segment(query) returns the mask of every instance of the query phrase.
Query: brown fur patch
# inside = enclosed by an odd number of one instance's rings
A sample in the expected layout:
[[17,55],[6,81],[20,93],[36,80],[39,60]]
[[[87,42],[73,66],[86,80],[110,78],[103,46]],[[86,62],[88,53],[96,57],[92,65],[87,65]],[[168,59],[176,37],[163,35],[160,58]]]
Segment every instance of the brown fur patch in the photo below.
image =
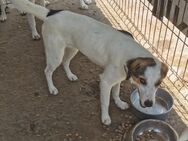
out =
[[[146,85],[147,83],[146,78],[142,76],[137,77],[133,75],[132,78],[136,83],[138,86],[142,84],[142,85]],[[142,83],[141,80],[142,79],[146,80],[145,81],[145,83]]]
[[133,81],[137,83],[135,84],[139,86],[141,83],[140,84],[140,80],[137,76],[136,78],[133,74],[132,79],[135,80]]
[[139,58],[132,59],[127,62],[128,73],[127,76],[127,80],[132,76],[139,78],[137,77],[139,76],[143,76],[145,71],[148,66],[155,66],[156,64],[155,60],[152,58],[138,57]]
[[160,71],[161,75],[160,79],[156,82],[155,86],[158,87],[166,76],[168,71],[168,66],[165,64],[161,62],[161,73]]
[[161,79],[164,79],[166,77],[168,70],[168,66],[166,64],[162,63],[161,64]]

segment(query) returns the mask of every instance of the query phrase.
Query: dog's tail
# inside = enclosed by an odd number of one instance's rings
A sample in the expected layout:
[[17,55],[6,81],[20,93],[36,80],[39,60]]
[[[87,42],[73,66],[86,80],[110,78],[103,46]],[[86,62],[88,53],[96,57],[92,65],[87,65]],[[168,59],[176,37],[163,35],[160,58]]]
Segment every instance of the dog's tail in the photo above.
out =
[[12,0],[12,2],[16,7],[17,8],[24,11],[24,12],[32,14],[42,20],[48,19],[47,18],[47,14],[48,14],[50,10],[46,8],[39,5],[33,3],[27,0]]

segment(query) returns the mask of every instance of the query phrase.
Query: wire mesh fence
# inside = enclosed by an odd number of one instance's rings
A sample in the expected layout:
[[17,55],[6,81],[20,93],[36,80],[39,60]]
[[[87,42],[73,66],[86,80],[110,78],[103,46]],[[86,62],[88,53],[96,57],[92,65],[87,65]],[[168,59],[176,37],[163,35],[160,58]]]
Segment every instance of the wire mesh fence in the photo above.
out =
[[122,0],[98,0],[105,8],[109,12],[108,18],[116,28],[119,28],[130,31],[134,36],[136,40],[155,55],[169,66],[169,71],[167,77],[162,86],[167,88],[173,95],[175,104],[174,108],[187,124],[188,118],[188,56],[188,38],[187,40],[188,32],[188,2],[185,0]]

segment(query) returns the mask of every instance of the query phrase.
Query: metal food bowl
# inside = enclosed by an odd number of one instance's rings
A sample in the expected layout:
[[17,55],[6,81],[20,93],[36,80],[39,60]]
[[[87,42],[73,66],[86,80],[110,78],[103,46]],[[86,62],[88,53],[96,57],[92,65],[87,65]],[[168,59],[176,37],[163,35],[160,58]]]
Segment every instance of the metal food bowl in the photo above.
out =
[[144,120],[135,125],[131,131],[128,137],[128,141],[178,141],[179,136],[178,135],[176,131],[167,123],[163,121],[154,119],[146,119],[148,120]]
[[141,107],[140,102],[138,91],[139,90],[134,90],[131,95],[130,99],[133,113],[140,119],[156,119],[165,120],[168,116],[168,115],[172,108],[173,104],[173,99],[171,95],[165,90],[159,87],[156,93],[156,100],[155,105],[154,105],[151,107],[147,107],[145,108]]

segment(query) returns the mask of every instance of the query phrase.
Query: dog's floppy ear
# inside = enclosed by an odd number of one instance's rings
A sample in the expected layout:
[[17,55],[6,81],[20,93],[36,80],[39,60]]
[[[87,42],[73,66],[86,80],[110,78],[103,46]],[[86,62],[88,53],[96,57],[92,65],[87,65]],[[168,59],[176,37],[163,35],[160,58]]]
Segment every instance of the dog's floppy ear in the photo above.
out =
[[161,77],[162,79],[166,77],[168,70],[168,66],[165,64],[161,62]]
[[146,67],[151,66],[155,66],[156,64],[155,60],[153,58],[145,57],[137,57],[139,58],[132,59],[127,61],[127,70],[126,68],[127,72],[127,76],[126,80],[129,80],[132,75],[136,76],[137,78],[139,75],[143,75],[145,71]]

